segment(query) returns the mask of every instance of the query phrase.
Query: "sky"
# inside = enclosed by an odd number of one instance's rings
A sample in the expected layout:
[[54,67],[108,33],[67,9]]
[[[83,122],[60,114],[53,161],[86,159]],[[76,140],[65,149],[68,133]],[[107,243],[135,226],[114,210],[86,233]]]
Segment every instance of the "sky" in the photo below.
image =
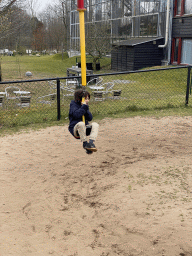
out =
[[36,11],[37,13],[41,12],[47,8],[48,6],[49,5],[53,3],[55,1],[51,0],[37,0],[37,7],[38,7]]

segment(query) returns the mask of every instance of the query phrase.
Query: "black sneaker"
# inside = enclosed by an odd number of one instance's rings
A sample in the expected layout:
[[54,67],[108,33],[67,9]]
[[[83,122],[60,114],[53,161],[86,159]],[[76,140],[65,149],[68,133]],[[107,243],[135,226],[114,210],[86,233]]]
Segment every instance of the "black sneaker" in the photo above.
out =
[[94,152],[86,149],[86,153],[88,154],[92,154]]
[[96,152],[97,150],[97,149],[93,143],[83,142],[83,148],[90,151]]
[[90,144],[92,149],[94,149],[91,151],[95,151],[96,153],[97,149],[94,143],[93,142],[89,142],[89,144]]

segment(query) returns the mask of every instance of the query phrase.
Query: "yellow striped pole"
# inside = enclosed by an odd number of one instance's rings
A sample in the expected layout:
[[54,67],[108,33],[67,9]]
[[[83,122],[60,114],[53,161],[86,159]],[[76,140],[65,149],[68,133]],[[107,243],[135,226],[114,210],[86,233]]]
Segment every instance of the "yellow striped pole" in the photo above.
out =
[[[85,89],[86,85],[86,60],[85,43],[85,31],[84,14],[85,9],[84,6],[84,0],[78,0],[77,3],[78,10],[79,12],[80,30],[80,41],[81,59],[81,78],[83,89]],[[83,115],[83,122],[85,122],[85,118]],[[83,98],[82,100],[84,103],[85,98]]]

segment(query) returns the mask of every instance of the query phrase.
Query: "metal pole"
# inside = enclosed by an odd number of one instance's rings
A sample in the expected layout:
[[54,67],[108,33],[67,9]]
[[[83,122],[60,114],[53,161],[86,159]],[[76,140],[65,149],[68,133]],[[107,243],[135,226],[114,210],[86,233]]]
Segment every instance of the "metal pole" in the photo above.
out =
[[190,83],[190,78],[191,66],[189,66],[188,69],[187,84],[186,96],[186,100],[185,105],[187,106],[188,105],[189,97]]
[[79,0],[78,3],[79,18],[80,22],[80,40],[81,56],[81,70],[82,82],[82,86],[86,86],[86,61],[85,44],[85,30],[84,17],[84,13],[85,9],[84,8],[84,4],[83,0]]
[[60,107],[60,81],[61,80],[57,79],[57,120],[59,121],[61,116]]
[[[84,90],[86,86],[86,60],[85,43],[85,30],[84,13],[85,10],[84,5],[84,0],[78,0],[77,3],[78,11],[79,11],[80,29],[80,39],[81,57],[81,72],[82,84]],[[85,118],[83,115],[83,122],[85,122]],[[85,98],[83,97],[82,101],[84,102]]]

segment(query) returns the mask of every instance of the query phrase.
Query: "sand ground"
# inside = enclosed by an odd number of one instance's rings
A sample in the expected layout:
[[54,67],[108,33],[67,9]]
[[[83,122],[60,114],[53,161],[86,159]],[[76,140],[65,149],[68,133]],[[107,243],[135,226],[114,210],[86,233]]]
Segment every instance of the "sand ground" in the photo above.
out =
[[149,256],[188,256],[192,254],[192,117],[180,117],[148,118],[137,117],[124,119],[107,119],[99,121],[100,127],[98,138],[96,144],[98,151],[88,156],[83,149],[80,141],[75,139],[70,135],[66,126],[57,126],[37,131],[25,132],[0,138],[0,196],[0,256],[7,256],[107,256],[134,256],[138,255]]

